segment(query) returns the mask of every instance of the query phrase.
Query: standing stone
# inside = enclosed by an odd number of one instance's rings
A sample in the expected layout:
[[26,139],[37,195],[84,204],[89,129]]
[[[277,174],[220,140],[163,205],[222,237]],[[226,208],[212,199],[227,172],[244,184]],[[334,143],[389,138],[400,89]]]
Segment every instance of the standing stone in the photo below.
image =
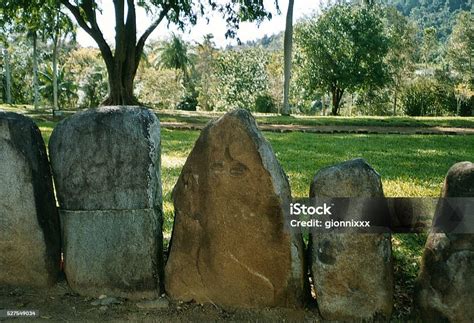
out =
[[[433,232],[429,234],[425,247],[419,278],[416,297],[422,320],[429,322],[443,321],[456,322],[474,322],[474,233],[454,234],[442,232]],[[470,162],[460,162],[451,167],[446,177],[443,188],[442,197],[449,198],[455,197],[464,198],[474,198],[474,164]],[[474,213],[468,211],[467,216],[474,216]],[[452,214],[443,214],[444,217]],[[442,207],[442,202],[437,206]]]
[[269,144],[257,128],[254,118],[245,110],[235,110],[208,124],[202,132],[186,162],[173,192],[175,219],[169,257],[165,270],[165,287],[169,295],[176,300],[210,303],[232,308],[279,307],[297,307],[303,305],[306,283],[302,239],[300,234],[285,229],[285,223],[289,218],[289,206],[291,195],[288,180]]
[[54,283],[58,277],[60,265],[60,239],[59,220],[55,203],[50,169],[45,147],[40,131],[33,121],[24,116],[13,113],[0,112],[0,285],[48,286]]
[[145,108],[133,107],[104,107],[79,113],[62,121],[54,130],[50,140],[49,148],[59,203],[63,234],[64,268],[69,285],[80,294],[95,296],[103,294],[131,298],[156,297],[160,290],[162,267],[162,198],[160,172],[160,124],[155,115]]
[[388,202],[391,214],[392,228],[398,231],[395,232],[424,232],[431,224],[438,200],[437,198],[427,197],[410,198],[404,197],[394,198],[388,199]]
[[[359,320],[386,319],[390,318],[393,304],[393,273],[391,255],[391,239],[389,234],[369,233],[371,234],[352,233],[318,232],[310,235],[309,256],[311,260],[310,270],[314,284],[319,309],[323,318],[327,320],[346,320],[350,321]],[[355,159],[334,166],[321,169],[315,176],[311,184],[310,193],[310,198],[384,198],[381,180],[379,174],[362,159]]]

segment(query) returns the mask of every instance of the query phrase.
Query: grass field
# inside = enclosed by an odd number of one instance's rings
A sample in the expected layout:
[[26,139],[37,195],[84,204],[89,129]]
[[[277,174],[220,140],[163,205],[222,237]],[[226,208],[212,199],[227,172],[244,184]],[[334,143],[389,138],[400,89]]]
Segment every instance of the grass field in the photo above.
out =
[[[348,117],[340,116],[336,117],[330,116],[311,116],[295,115],[287,117],[274,114],[267,114],[253,113],[260,124],[296,125],[313,126],[362,126],[366,127],[370,126],[385,127],[447,127],[474,128],[474,117],[423,117],[389,116],[385,117],[375,116],[354,116]],[[184,122],[194,124],[204,124],[216,117],[221,116],[224,112],[198,112],[174,110],[154,110],[162,122]],[[26,114],[44,121],[52,119],[51,112],[47,113],[43,110],[35,111],[31,105],[10,105],[0,104],[0,110],[16,112]],[[63,114],[68,115],[72,114],[76,111],[70,110],[66,110]]]
[[[308,194],[310,182],[316,171],[323,167],[361,156],[378,171],[382,177],[384,191],[386,196],[406,196],[410,197],[423,196],[439,196],[444,176],[452,164],[465,160],[474,160],[474,136],[415,135],[333,134],[315,134],[295,132],[291,133],[278,133],[264,132],[264,136],[269,140],[281,164],[289,178],[293,197],[306,197]],[[426,238],[426,234],[396,234],[392,237],[395,277],[395,311],[394,315],[396,319],[407,319],[410,312],[415,281],[419,268],[424,243]],[[174,214],[171,193],[183,166],[199,134],[197,131],[162,129],[162,171],[165,244],[167,244],[171,234]],[[50,121],[40,121],[38,124],[47,143],[55,123]]]
[[[349,117],[339,116],[335,117],[331,116],[304,116],[300,115],[290,116],[285,116],[262,114],[255,113],[254,115],[260,124],[296,125],[313,126],[362,126],[366,127],[370,126],[385,127],[449,127],[474,128],[474,117],[404,117],[400,116],[392,117],[380,117],[376,116],[370,117],[365,117],[353,116]],[[162,122],[185,122],[193,124],[203,124],[223,113],[183,112],[185,111],[155,111]]]
[[[270,141],[277,156],[289,178],[293,197],[307,197],[309,190],[309,184],[316,171],[323,167],[361,156],[382,175],[384,189],[386,196],[439,196],[443,179],[450,166],[459,161],[472,159],[474,155],[474,138],[470,136],[400,135],[311,134],[298,132],[282,134],[264,132],[265,137]],[[165,197],[165,211],[167,215],[172,208],[169,194],[191,149],[198,135],[197,131],[180,131],[163,129],[162,133],[163,139],[163,168],[162,172]]]

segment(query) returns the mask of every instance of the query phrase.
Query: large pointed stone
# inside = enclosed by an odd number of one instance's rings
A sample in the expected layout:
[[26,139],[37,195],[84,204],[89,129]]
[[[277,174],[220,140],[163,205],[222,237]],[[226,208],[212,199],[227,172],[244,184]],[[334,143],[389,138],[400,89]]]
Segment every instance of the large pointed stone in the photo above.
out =
[[80,294],[95,296],[103,294],[133,298],[158,296],[161,283],[162,263],[162,201],[160,171],[160,122],[150,110],[137,107],[103,107],[78,113],[62,121],[54,130],[50,140],[49,148],[60,208],[63,231],[64,267],[69,285]]
[[258,130],[254,118],[246,110],[236,110],[207,125],[201,134],[188,158],[173,192],[175,219],[169,257],[165,269],[165,289],[173,299],[203,303],[211,303],[227,307],[301,306],[304,298],[305,274],[301,234],[291,233],[284,227],[289,216],[290,190],[287,178],[279,164],[271,147]]
[[[418,282],[416,299],[422,319],[428,322],[444,321],[457,322],[474,322],[474,233],[463,233],[431,232],[428,237],[422,259],[421,269]],[[449,198],[474,198],[474,164],[470,162],[461,162],[452,166],[446,176],[443,188],[442,197]],[[468,211],[465,216],[474,216],[472,211]],[[448,217],[452,215],[448,212],[442,215]],[[442,201],[438,205],[439,209],[443,207]]]
[[[393,273],[391,257],[391,245],[390,234],[366,233],[347,233],[317,232],[310,235],[309,255],[311,260],[310,269],[316,293],[319,310],[323,318],[327,320],[345,320],[350,321],[359,320],[388,319],[391,314],[393,303]],[[347,197],[362,198],[384,198],[383,190],[379,174],[362,159],[356,159],[323,169],[316,174],[311,185],[310,198],[343,198]]]
[[0,285],[48,286],[56,281],[59,273],[60,265],[60,236],[59,221],[53,193],[51,173],[44,143],[38,128],[32,120],[24,116],[13,113],[0,112]]

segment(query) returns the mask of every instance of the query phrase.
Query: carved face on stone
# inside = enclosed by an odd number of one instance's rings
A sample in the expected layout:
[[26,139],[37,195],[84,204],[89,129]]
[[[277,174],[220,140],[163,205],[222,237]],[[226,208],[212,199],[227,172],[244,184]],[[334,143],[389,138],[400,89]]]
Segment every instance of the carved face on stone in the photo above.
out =
[[245,123],[233,116],[226,116],[204,129],[185,165],[173,193],[176,214],[170,256],[166,269],[166,288],[173,298],[233,306],[253,307],[261,305],[285,305],[287,294],[286,288],[291,272],[290,235],[284,231],[284,214],[281,198],[275,191],[270,172],[265,168],[258,146],[259,142],[255,139]]

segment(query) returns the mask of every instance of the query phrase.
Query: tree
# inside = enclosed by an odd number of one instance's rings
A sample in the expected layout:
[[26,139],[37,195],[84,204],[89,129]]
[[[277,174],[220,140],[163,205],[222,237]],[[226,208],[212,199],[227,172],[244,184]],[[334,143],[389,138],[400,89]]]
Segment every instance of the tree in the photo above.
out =
[[2,18],[0,21],[3,27],[6,25],[14,26],[16,30],[26,31],[28,36],[32,40],[33,54],[33,72],[34,106],[36,110],[39,104],[38,61],[37,43],[38,33],[44,21],[41,22],[44,12],[48,10],[51,1],[46,1],[43,3],[37,0],[33,0],[29,1],[25,0],[18,0],[14,1],[9,1],[2,7],[1,14]]
[[9,56],[8,48],[5,48],[1,51],[3,51],[3,62],[5,73],[5,99],[7,104],[11,104],[12,102],[11,89],[11,79],[10,60]]
[[49,64],[45,70],[39,73],[40,87],[39,88],[43,95],[43,97],[50,101],[53,105],[56,104],[56,106],[63,106],[67,104],[75,103],[77,100],[77,87],[75,83],[69,78],[70,74],[70,71],[65,71],[64,67],[57,71],[54,70],[53,64]]
[[59,2],[50,12],[48,28],[46,32],[50,36],[52,43],[52,61],[53,101],[53,111],[59,110],[58,99],[58,48],[60,48],[62,43],[64,43],[69,34],[75,34],[75,29],[69,17],[61,12],[60,9]]
[[388,81],[388,72],[384,61],[388,48],[388,40],[383,31],[383,26],[378,9],[364,6],[354,6],[347,4],[337,4],[325,11],[318,19],[314,18],[302,24],[297,30],[297,41],[302,50],[303,57],[303,77],[306,81],[309,91],[314,92],[318,90],[329,91],[332,96],[332,115],[339,114],[340,104],[344,92],[358,89],[382,87]]
[[449,40],[448,53],[448,60],[456,71],[461,75],[464,82],[474,81],[474,72],[473,68],[474,52],[474,16],[471,12],[463,11],[457,17],[455,26]]
[[[269,56],[268,64],[266,66],[266,71],[268,75],[268,93],[273,99],[275,103],[277,112],[280,113],[282,112],[284,100],[284,91],[281,89],[284,88],[284,78],[281,77],[284,75],[284,56],[282,50],[273,50],[275,51],[270,51]],[[296,84],[293,81],[290,87],[289,95],[291,98],[291,89]],[[291,75],[295,75],[293,70]]]
[[10,87],[11,104],[32,104],[34,94],[32,90],[34,88],[32,71],[33,65],[31,51],[31,40],[26,37],[26,34],[13,31],[6,35],[8,38],[8,71],[4,71],[4,80],[8,75]]
[[439,42],[444,44],[451,33],[456,14],[460,11],[472,11],[472,0],[383,0],[383,3],[396,7],[398,10],[411,19],[423,30],[429,27],[434,27],[437,31],[437,37]]
[[[193,64],[190,53],[189,54],[188,46],[185,41],[175,34],[172,34],[171,39],[163,44],[163,45],[159,50],[159,54],[156,58],[155,66],[172,69],[176,72],[181,71],[183,77],[183,81],[185,88],[189,80],[189,70]],[[178,82],[179,77],[176,73],[176,81]]]
[[288,9],[286,19],[286,25],[284,39],[284,102],[283,104],[282,115],[290,116],[289,94],[291,74],[292,53],[293,37],[293,14],[294,0],[289,0]]
[[[4,20],[3,10],[0,10],[0,21],[0,53],[2,56],[3,61],[2,63],[5,75],[5,79],[4,100],[10,105],[12,100],[11,95],[11,75],[9,59],[8,44],[8,40],[6,36],[7,31],[9,26]],[[3,79],[2,82],[3,84]]]
[[196,72],[198,79],[196,90],[199,92],[198,103],[201,109],[208,111],[213,110],[215,103],[212,97],[212,88],[216,86],[215,67],[214,65],[217,54],[217,49],[215,48],[215,44],[213,40],[214,36],[212,34],[208,34],[203,37],[203,41],[196,46],[196,53],[197,57],[195,67]]
[[29,38],[33,39],[32,40],[33,54],[33,70],[34,98],[34,108],[38,110],[39,102],[39,87],[38,66],[38,61],[37,40],[37,30],[33,29],[29,34]]
[[[99,26],[96,13],[100,8],[101,1],[89,0],[60,0],[63,5],[67,7],[74,16],[80,27],[86,31],[96,42],[102,54],[108,73],[109,92],[104,104],[111,104],[122,105],[138,103],[133,93],[134,81],[146,41],[150,35],[165,18],[170,22],[174,23],[183,28],[186,23],[195,24],[199,14],[206,12],[205,3],[209,3],[210,8],[219,12],[225,17],[229,27],[226,36],[234,37],[240,21],[256,20],[260,21],[266,18],[271,18],[271,14],[265,10],[262,0],[237,0],[222,2],[198,0],[199,1],[181,0],[168,1],[164,0],[113,0],[115,11],[115,44],[114,49],[107,43]],[[142,7],[150,14],[155,13],[155,19],[141,36],[137,37],[136,5]]]
[[268,76],[266,69],[268,58],[264,50],[256,48],[247,48],[239,50],[228,50],[221,53],[216,59],[216,77],[219,85],[216,90],[216,95],[219,99],[216,105],[219,110],[226,110],[234,108],[242,108],[250,110],[254,108],[256,100],[259,95],[267,94],[268,88]]
[[416,47],[415,48],[416,29],[414,25],[396,9],[392,7],[388,7],[384,11],[385,32],[388,38],[389,44],[389,49],[386,58],[386,62],[389,69],[391,80],[390,84],[392,88],[393,111],[393,115],[396,115],[399,90],[402,87],[404,79],[412,72],[414,65],[414,58]]
[[184,90],[182,86],[176,83],[176,74],[174,70],[168,69],[158,69],[149,66],[139,67],[136,79],[136,91],[138,99],[146,105],[161,109],[175,109],[179,103],[184,94]]
[[[194,81],[191,76],[191,75],[194,70],[195,54],[190,51],[187,43],[175,34],[173,34],[170,41],[164,43],[164,46],[160,48],[160,54],[157,58],[159,66],[175,70],[175,81],[182,86],[185,91],[181,98],[181,102],[177,105],[178,109],[196,111],[198,92],[197,94]],[[179,79],[179,74],[182,74],[182,83]],[[179,70],[181,73],[177,74]]]
[[33,55],[33,73],[34,103],[35,109],[38,108],[39,102],[38,60],[38,52],[37,48],[38,42],[38,37],[44,38],[51,38],[53,43],[53,51],[54,89],[54,95],[55,99],[54,107],[57,108],[57,51],[60,35],[64,32],[68,33],[74,30],[72,23],[68,17],[60,12],[60,3],[56,0],[15,0],[13,1],[8,1],[1,11],[3,17],[0,21],[1,27],[7,24],[14,25],[18,31],[26,32],[32,43]]
[[436,29],[433,27],[429,27],[423,30],[423,40],[421,48],[422,54],[422,58],[426,69],[429,64],[433,63],[436,57],[436,52],[438,48],[438,44],[437,35]]
[[86,108],[90,108],[97,107],[107,95],[107,72],[99,50],[94,48],[78,48],[68,53],[66,61],[62,67],[70,73],[67,75],[73,78],[73,83],[78,86],[79,102],[79,107]]

